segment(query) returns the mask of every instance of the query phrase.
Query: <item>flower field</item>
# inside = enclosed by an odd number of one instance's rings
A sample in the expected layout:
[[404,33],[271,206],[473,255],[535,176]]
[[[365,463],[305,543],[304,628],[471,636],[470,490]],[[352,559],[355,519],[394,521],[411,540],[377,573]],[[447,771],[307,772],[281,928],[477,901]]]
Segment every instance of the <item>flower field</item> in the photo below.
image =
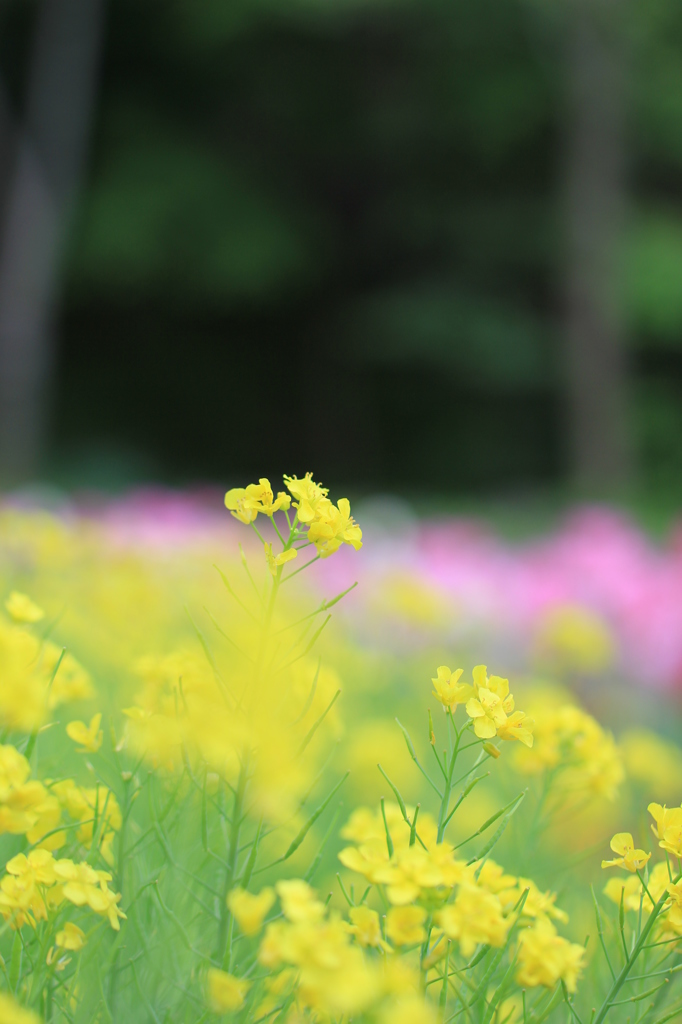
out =
[[657,1024],[682,1019],[682,754],[675,700],[682,681],[682,550],[673,542],[663,551],[611,511],[582,510],[550,537],[512,546],[467,521],[420,522],[375,510],[366,522],[308,474],[273,489],[267,479],[228,491],[224,499],[143,492],[117,502],[44,511],[7,502],[0,510],[0,1024],[257,1022],[354,1021],[372,1024],[538,1024],[544,1022]]

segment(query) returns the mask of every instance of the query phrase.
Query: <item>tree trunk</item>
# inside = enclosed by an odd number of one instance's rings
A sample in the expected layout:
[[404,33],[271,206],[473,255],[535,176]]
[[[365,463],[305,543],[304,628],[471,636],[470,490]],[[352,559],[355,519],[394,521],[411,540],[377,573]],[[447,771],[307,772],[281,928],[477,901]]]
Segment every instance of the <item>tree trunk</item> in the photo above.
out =
[[62,254],[66,228],[75,199],[87,143],[95,86],[103,17],[103,0],[43,0],[38,15],[29,73],[25,123],[15,132],[14,161],[0,233],[0,480],[14,482],[37,473],[46,443],[48,386],[54,363],[54,337]]
[[625,42],[622,0],[568,0],[569,19],[568,28],[569,133],[566,160],[566,321],[565,330],[568,395],[568,428],[573,478],[579,486],[592,492],[609,492],[628,484],[632,473],[632,458],[628,426],[628,368],[621,304],[620,250],[625,209],[627,160],[625,117],[626,93]]

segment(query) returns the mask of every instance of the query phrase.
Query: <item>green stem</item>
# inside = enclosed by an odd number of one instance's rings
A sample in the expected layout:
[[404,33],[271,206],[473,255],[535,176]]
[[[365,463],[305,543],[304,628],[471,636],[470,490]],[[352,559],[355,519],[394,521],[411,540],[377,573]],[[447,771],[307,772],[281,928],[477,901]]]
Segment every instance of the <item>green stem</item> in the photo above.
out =
[[[121,828],[118,837],[118,854],[117,877],[118,891],[123,897],[124,887],[126,828],[132,805],[129,796],[129,780],[124,782],[124,812],[122,816]],[[117,993],[117,985],[119,970],[119,954],[120,946],[117,945],[114,956],[111,973],[111,979],[109,989],[109,1008],[113,1017]]]
[[235,877],[239,846],[239,840],[243,802],[246,788],[248,765],[248,757],[244,756],[241,766],[237,787],[234,798],[234,805],[229,840],[229,851],[221,902],[217,949],[217,959],[222,963],[230,951],[228,940],[231,936],[228,928],[231,918],[227,905],[227,898]]
[[[626,980],[640,953],[644,947],[647,939],[668,897],[668,892],[666,888],[653,908],[637,942],[634,947],[632,953],[615,979],[605,999],[594,1020],[593,1024],[602,1024],[615,999]],[[682,875],[675,880],[679,881]]]
[[439,813],[437,840],[437,844],[441,843],[443,839],[452,785],[452,779],[459,750],[460,741],[464,731],[459,732],[452,718],[452,711],[449,709],[450,720],[455,732],[456,738],[445,782]]

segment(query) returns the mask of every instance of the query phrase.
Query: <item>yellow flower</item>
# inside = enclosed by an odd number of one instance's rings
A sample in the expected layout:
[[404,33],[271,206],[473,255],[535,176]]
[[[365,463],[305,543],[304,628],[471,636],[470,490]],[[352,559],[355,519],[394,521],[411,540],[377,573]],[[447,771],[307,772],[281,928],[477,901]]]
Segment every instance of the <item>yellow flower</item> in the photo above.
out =
[[19,1005],[12,996],[4,993],[0,993],[0,1021],[4,1024],[40,1024],[40,1018],[32,1011],[24,1008]]
[[9,860],[6,865],[7,872],[12,875],[24,878],[30,876],[33,882],[51,886],[56,881],[55,864],[51,853],[46,850],[33,850],[27,855],[19,854]]
[[238,888],[231,891],[227,899],[227,904],[242,932],[248,936],[255,935],[261,928],[264,918],[274,902],[275,897],[274,892],[271,888],[265,888],[257,895],[249,893],[242,889]]
[[656,824],[652,826],[652,830],[658,839],[661,848],[678,857],[682,857],[682,807],[668,808],[656,803],[650,803],[648,809]]
[[446,905],[438,914],[436,920],[448,938],[457,940],[465,957],[471,955],[478,944],[483,943],[496,947],[503,946],[512,920],[504,917],[501,903],[499,897],[473,884],[465,884],[460,886],[454,903]]
[[295,499],[294,506],[297,510],[297,516],[299,521],[304,524],[310,524],[325,506],[330,504],[328,497],[328,488],[323,487],[312,480],[312,473],[308,472],[303,479],[285,475],[283,479],[285,484]]
[[664,928],[666,932],[670,932],[676,935],[682,935],[682,883],[678,883],[674,884],[668,883],[668,889],[669,897],[666,903],[667,911],[663,920]]
[[379,919],[377,912],[363,905],[351,908],[349,915],[352,924],[349,929],[360,945],[390,949],[383,940]]
[[51,853],[44,850],[35,850],[26,855],[20,854],[10,859],[6,866],[7,873],[0,883],[0,913],[11,922],[12,927],[21,927],[27,921],[35,927],[35,920],[47,920],[47,906],[45,898],[45,890],[55,882],[54,864]]
[[462,668],[451,672],[448,666],[438,666],[437,675],[432,681],[434,688],[432,693],[441,703],[445,712],[449,707],[453,712],[458,704],[466,702],[472,697],[473,689],[469,684],[458,683],[463,672]]
[[[637,912],[640,905],[640,897],[643,890],[639,878],[635,875],[630,875],[626,877],[613,877],[609,879],[602,892],[619,907],[622,897],[624,909]],[[645,893],[642,900],[643,909],[647,911],[652,909],[651,901]]]
[[[508,679],[495,675],[487,677],[487,665],[477,665],[472,669],[472,674],[474,689],[477,694],[480,688],[487,689],[499,696],[501,700],[505,700],[509,694],[509,684]],[[510,704],[509,711],[513,710],[513,697]]]
[[573,792],[582,800],[585,795],[594,797],[603,796],[612,801],[625,776],[622,757],[611,734],[602,729],[598,722],[580,708],[564,703],[565,695],[544,688],[536,692],[531,708],[535,720],[533,749],[517,748],[517,765],[522,772],[532,774],[551,769],[558,769],[553,776],[553,786],[566,792]]
[[97,713],[93,717],[87,727],[81,720],[76,720],[69,723],[66,727],[67,735],[75,742],[81,744],[81,748],[77,748],[77,752],[82,753],[93,753],[98,751],[101,747],[103,736],[103,731],[99,728],[102,717],[101,713]]
[[438,1016],[435,1007],[424,998],[413,993],[391,1002],[381,1010],[380,1024],[437,1024]]
[[652,792],[671,795],[677,791],[677,781],[682,775],[682,749],[654,733],[643,729],[633,729],[619,736],[619,746],[625,762],[628,776],[649,787]]
[[318,553],[323,559],[334,553],[345,543],[358,550],[362,547],[362,531],[350,514],[350,504],[348,499],[343,498],[338,501],[338,507],[329,502],[319,510],[317,518],[310,524],[308,532],[308,539],[315,544]]
[[106,883],[112,879],[108,872],[96,870],[86,863],[76,864],[69,859],[55,861],[54,871],[63,897],[76,906],[87,905],[96,913],[107,917],[113,930],[120,930],[119,918],[126,918],[118,906],[121,897],[110,890]]
[[427,915],[425,910],[418,906],[398,906],[391,908],[388,912],[386,920],[386,933],[389,939],[396,945],[413,945],[423,941],[426,934],[423,924]]
[[43,619],[45,614],[43,610],[37,605],[25,594],[13,590],[5,603],[5,608],[13,621],[20,624],[29,623],[35,623]]
[[277,568],[296,558],[298,553],[296,549],[292,548],[283,551],[276,555],[273,554],[272,543],[266,543],[264,547],[267,564],[273,576],[277,576]]
[[324,904],[317,900],[314,891],[305,881],[298,879],[291,879],[278,881],[275,887],[281,903],[284,916],[290,921],[297,923],[318,921],[324,916],[325,910]]
[[585,947],[570,942],[557,934],[556,929],[547,918],[539,918],[533,927],[522,931],[519,938],[518,968],[516,978],[519,985],[527,987],[545,986],[552,988],[559,979],[563,980],[569,992],[575,992],[577,979],[582,969],[585,955]]
[[489,739],[497,735],[498,728],[504,727],[507,721],[507,715],[505,709],[505,701],[497,694],[484,686],[477,689],[478,697],[469,699],[466,705],[466,712],[474,721],[474,729],[477,736],[483,739]]
[[640,849],[634,848],[633,836],[629,833],[618,833],[613,836],[610,843],[611,850],[620,856],[609,861],[603,859],[601,867],[605,868],[613,866],[622,866],[633,873],[643,868],[652,855]]
[[527,718],[524,712],[520,711],[514,711],[507,719],[505,723],[498,727],[497,734],[502,740],[518,740],[530,749],[533,745],[533,735],[532,731],[534,724],[533,720]]
[[84,947],[86,941],[84,932],[77,926],[71,922],[66,922],[63,929],[57,933],[55,942],[58,947],[72,951],[77,951]]
[[254,521],[260,512],[270,517],[278,510],[285,510],[289,508],[291,500],[285,492],[279,492],[275,500],[268,478],[260,478],[259,484],[250,484],[245,488],[233,488],[226,493],[224,501],[226,507],[236,519],[247,525]]
[[616,645],[607,624],[591,611],[578,605],[564,605],[553,608],[542,617],[535,644],[537,656],[541,664],[548,664],[563,675],[572,672],[592,675],[604,672],[613,662]]
[[216,968],[209,968],[207,976],[209,1001],[213,1012],[220,1014],[241,1009],[244,1004],[246,994],[250,986],[250,982],[239,979],[228,973]]

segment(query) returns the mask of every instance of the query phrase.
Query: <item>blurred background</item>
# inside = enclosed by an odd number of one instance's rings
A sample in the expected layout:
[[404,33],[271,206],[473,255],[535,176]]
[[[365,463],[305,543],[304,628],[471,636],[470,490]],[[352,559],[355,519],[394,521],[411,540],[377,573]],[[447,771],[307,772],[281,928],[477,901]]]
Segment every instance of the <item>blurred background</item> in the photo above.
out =
[[476,0],[6,0],[0,0],[0,483],[9,488],[37,478],[64,487],[124,487],[146,479],[174,485],[241,482],[264,473],[307,471],[354,495],[379,491],[450,498],[514,495],[617,497],[674,507],[682,492],[682,11],[678,0]]

